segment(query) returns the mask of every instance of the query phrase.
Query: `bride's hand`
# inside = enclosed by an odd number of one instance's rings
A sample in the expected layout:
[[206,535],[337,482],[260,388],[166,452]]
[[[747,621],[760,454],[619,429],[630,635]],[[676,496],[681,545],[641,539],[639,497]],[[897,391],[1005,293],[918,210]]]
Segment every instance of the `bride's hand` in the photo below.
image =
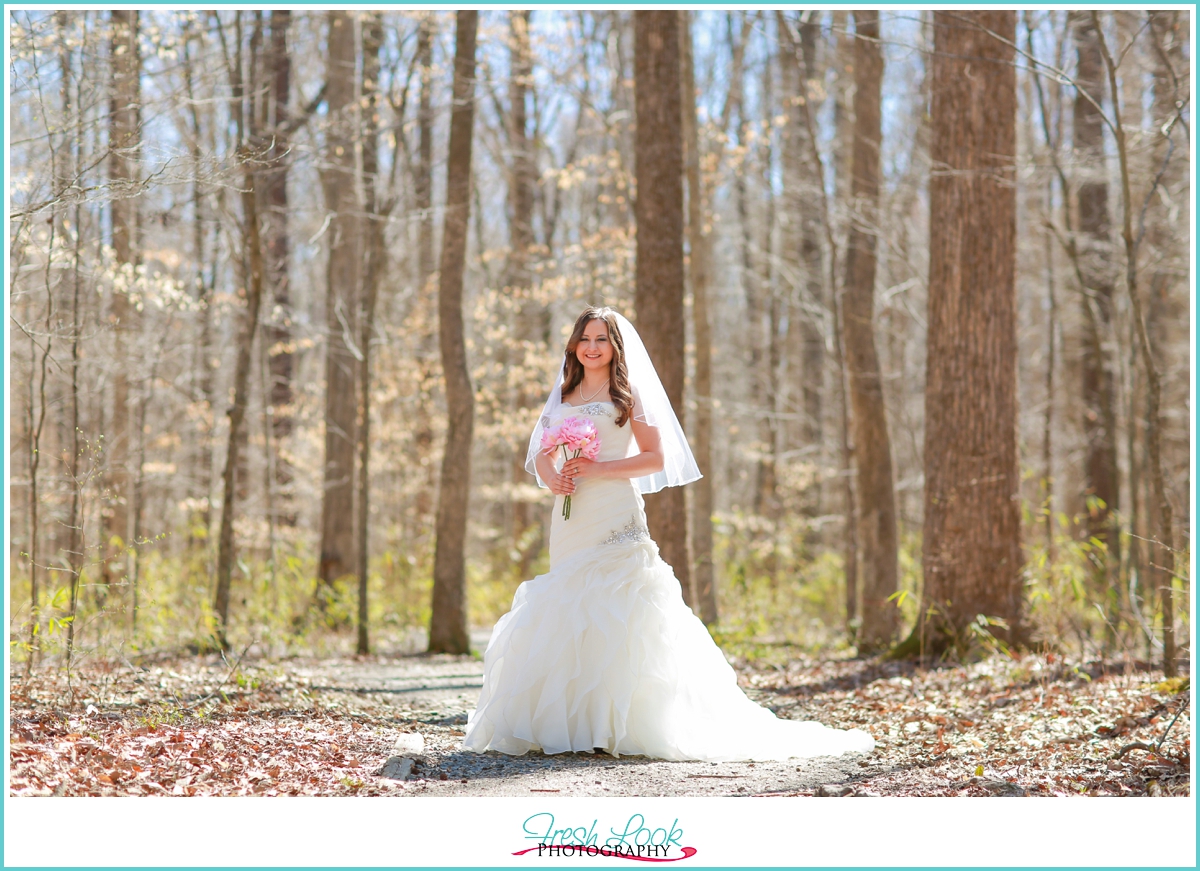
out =
[[573,494],[575,487],[574,481],[567,475],[558,473],[554,473],[548,482],[548,486],[551,492],[557,495],[569,495]]
[[599,477],[599,462],[580,456],[580,457],[568,459],[563,466],[562,473],[571,478],[580,478]]

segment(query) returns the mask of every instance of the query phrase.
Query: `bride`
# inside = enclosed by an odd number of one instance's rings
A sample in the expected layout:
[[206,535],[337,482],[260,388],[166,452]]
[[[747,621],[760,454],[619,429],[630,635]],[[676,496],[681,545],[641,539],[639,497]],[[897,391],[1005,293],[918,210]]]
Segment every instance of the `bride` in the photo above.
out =
[[[550,569],[518,587],[510,611],[497,622],[485,653],[483,685],[477,707],[469,718],[463,747],[476,752],[495,750],[509,754],[605,751],[613,755],[641,755],[669,760],[770,760],[869,751],[875,746],[871,735],[859,730],[839,731],[817,723],[783,720],[748,699],[737,685],[735,673],[700,621],[682,601],[680,585],[648,533],[642,494],[695,481],[701,476],[660,380],[632,323],[610,308],[587,307],[575,323],[557,379],[530,441],[526,468],[557,496],[550,534]],[[601,439],[598,457],[564,460],[541,450],[542,431],[571,416],[592,421]],[[563,499],[572,498],[569,520],[563,517]]]

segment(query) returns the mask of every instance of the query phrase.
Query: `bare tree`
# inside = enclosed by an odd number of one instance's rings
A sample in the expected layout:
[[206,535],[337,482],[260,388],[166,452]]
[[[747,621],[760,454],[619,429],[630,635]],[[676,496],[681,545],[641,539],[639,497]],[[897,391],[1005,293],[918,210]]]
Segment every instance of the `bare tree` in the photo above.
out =
[[[257,144],[253,140],[253,98],[258,89],[257,70],[254,64],[249,65],[249,81],[244,83],[241,66],[242,14],[240,10],[235,13],[235,37],[238,49],[231,62],[225,51],[231,87],[230,109],[236,125],[235,150],[243,172],[241,199],[243,244],[248,265],[246,305],[239,333],[233,382],[234,398],[228,413],[229,425],[226,459],[223,474],[223,494],[218,548],[217,579],[213,609],[217,622],[217,641],[222,649],[228,649],[228,628],[232,570],[235,550],[233,523],[236,506],[235,480],[246,410],[249,402],[249,380],[253,345],[257,328],[265,278],[265,267],[258,213],[256,161],[260,159],[254,151]],[[225,48],[224,29],[219,26],[218,31]],[[245,103],[247,92],[252,100],[248,110]]]
[[[112,88],[109,141],[109,171],[113,186],[111,206],[112,244],[117,262],[130,281],[139,259],[139,199],[136,195],[141,135],[141,60],[139,42],[139,12],[135,10],[113,10],[110,14],[110,47]],[[104,509],[106,543],[116,538],[127,543],[130,535],[129,512],[129,457],[131,446],[129,371],[123,364],[114,372],[111,426],[106,440],[108,500]],[[126,357],[126,341],[137,332],[135,315],[127,293],[113,293],[110,316],[117,360]],[[120,550],[110,548],[102,570],[106,585],[125,567]]]
[[[748,363],[749,393],[744,399],[750,407],[757,441],[749,446],[754,456],[754,478],[753,501],[755,513],[762,514],[768,501],[767,492],[773,489],[772,471],[769,464],[773,450],[768,447],[768,417],[764,387],[763,351],[769,344],[763,330],[763,315],[761,275],[756,263],[748,180],[753,175],[751,140],[752,124],[747,112],[743,62],[734,62],[731,79],[731,116],[736,118],[737,142],[741,165],[735,170],[733,179],[739,236],[737,240],[740,280],[746,308],[746,354]],[[754,16],[742,11],[740,35],[734,38],[734,13],[728,11],[726,18],[728,38],[735,56],[744,58],[747,44],[753,31]]]
[[1108,617],[1106,626],[1111,627],[1115,618],[1116,580],[1115,566],[1120,563],[1119,535],[1114,534],[1113,524],[1119,505],[1119,483],[1117,462],[1115,388],[1112,356],[1104,349],[1112,329],[1114,283],[1107,175],[1101,105],[1105,96],[1105,78],[1098,33],[1088,12],[1074,12],[1070,13],[1077,51],[1076,94],[1073,110],[1073,132],[1076,167],[1080,177],[1076,186],[1079,229],[1077,246],[1086,337],[1082,345],[1082,394],[1087,452],[1084,468],[1086,485],[1088,535],[1105,545],[1092,583]]
[[[820,189],[822,201],[825,205],[824,217],[827,245],[830,251],[828,300],[833,318],[834,350],[839,398],[839,451],[843,476],[843,549],[845,613],[848,633],[858,620],[858,532],[856,487],[851,472],[854,457],[848,390],[848,376],[842,337],[844,329],[844,300],[837,281],[837,241],[833,225],[833,213],[822,185]],[[837,74],[835,80],[835,152],[833,160],[835,181],[834,195],[837,204],[848,201],[850,185],[850,163],[853,153],[853,113],[852,94],[856,45],[849,35],[847,13],[836,10],[833,14],[833,30],[836,40]],[[821,167],[820,153],[816,146],[814,133],[810,132],[815,162]],[[814,130],[813,114],[810,109],[806,115],[810,131]],[[823,168],[819,177],[824,178]]]
[[395,203],[389,190],[387,203],[379,203],[377,194],[379,167],[378,144],[378,107],[381,48],[384,40],[382,13],[372,11],[362,21],[362,83],[364,118],[362,150],[363,187],[366,200],[367,231],[362,313],[360,321],[359,345],[361,356],[361,369],[358,380],[359,392],[357,509],[357,559],[358,599],[356,652],[361,655],[369,654],[369,545],[370,487],[371,345],[374,339],[378,288],[385,265],[384,222]]
[[216,280],[215,266],[206,278],[205,218],[206,214],[203,180],[203,133],[197,96],[194,45],[202,42],[202,35],[194,30],[194,20],[185,18],[182,37],[182,70],[187,101],[192,175],[191,184],[193,281],[200,314],[199,333],[193,358],[194,382],[198,385],[204,420],[192,458],[195,465],[193,490],[202,507],[196,512],[198,522],[189,524],[189,540],[194,542],[197,525],[208,536],[212,512],[210,503],[214,462],[213,451],[214,368],[212,364],[212,331],[213,311],[212,298]]
[[440,270],[439,305],[439,333],[446,394],[448,421],[438,501],[433,593],[428,652],[467,653],[469,648],[464,557],[469,491],[470,456],[474,419],[474,394],[467,363],[462,311],[463,279],[470,210],[471,172],[478,12],[458,11],[456,21],[454,78],[447,169],[447,188]]
[[[790,23],[781,11],[775,13],[781,48],[780,56],[787,112],[782,153],[783,202],[786,219],[780,245],[780,260],[784,269],[783,281],[792,285],[788,302],[787,366],[788,380],[781,388],[787,399],[786,413],[796,421],[788,428],[787,450],[806,449],[806,453],[819,450],[822,439],[822,404],[825,346],[823,332],[823,269],[820,210],[810,207],[812,192],[824,182],[812,175],[813,163],[810,156],[815,145],[808,142],[809,132],[805,119],[808,99],[813,99],[819,86],[816,56],[817,37],[820,25],[811,15],[799,25],[799,46]],[[820,512],[819,484],[815,484],[803,507],[809,515]]]
[[860,606],[859,649],[873,651],[887,647],[896,631],[897,609],[890,600],[898,587],[898,549],[891,452],[880,367],[874,339],[874,304],[879,193],[883,59],[879,38],[879,13],[855,11],[855,47],[854,139],[851,183],[852,215],[846,254],[842,328],[847,357],[855,450],[859,558],[863,577]]
[[[416,59],[419,72],[419,86],[417,120],[418,132],[417,157],[413,172],[413,199],[418,228],[416,284],[420,309],[432,324],[435,305],[430,281],[436,269],[434,244],[434,218],[432,202],[433,180],[433,45],[436,34],[437,12],[424,12],[418,25]],[[427,473],[417,499],[417,512],[420,517],[427,517],[432,511],[432,500],[437,486],[435,464],[430,461],[434,438],[430,418],[434,412],[431,391],[427,386],[433,381],[432,371],[436,337],[432,329],[423,329],[418,362],[421,369],[422,393],[415,442],[418,462],[426,465]]]
[[321,180],[328,220],[329,255],[327,268],[326,339],[325,455],[317,606],[324,610],[337,579],[354,572],[354,447],[355,443],[357,349],[354,342],[362,263],[361,250],[362,234],[356,180],[356,71],[357,59],[354,16],[345,10],[328,12],[327,102],[328,120]]
[[693,303],[692,308],[695,336],[695,374],[693,389],[696,405],[692,428],[692,446],[703,477],[692,486],[691,526],[694,566],[694,586],[700,617],[707,626],[718,622],[717,596],[713,563],[713,530],[712,431],[713,427],[712,336],[709,309],[712,255],[707,196],[702,178],[700,147],[696,108],[697,95],[694,70],[691,13],[683,10],[680,14],[682,109],[682,136],[686,153],[688,271]]
[[418,27],[417,60],[420,81],[417,118],[418,128],[418,156],[414,180],[414,194],[419,223],[418,260],[418,288],[424,290],[436,266],[434,248],[434,219],[432,206],[433,172],[433,124],[434,118],[432,104],[433,80],[433,42],[436,35],[436,18],[434,12],[425,12]]
[[267,268],[274,306],[264,331],[268,352],[270,380],[268,401],[271,439],[274,445],[271,460],[273,466],[272,485],[277,488],[274,502],[278,506],[279,518],[285,525],[295,525],[296,517],[292,488],[294,475],[284,447],[294,428],[294,351],[292,325],[293,318],[289,269],[290,254],[288,180],[292,157],[290,153],[293,120],[289,112],[292,66],[288,44],[291,10],[275,9],[270,14],[270,47],[267,53],[267,70],[270,80],[271,171],[263,174]]

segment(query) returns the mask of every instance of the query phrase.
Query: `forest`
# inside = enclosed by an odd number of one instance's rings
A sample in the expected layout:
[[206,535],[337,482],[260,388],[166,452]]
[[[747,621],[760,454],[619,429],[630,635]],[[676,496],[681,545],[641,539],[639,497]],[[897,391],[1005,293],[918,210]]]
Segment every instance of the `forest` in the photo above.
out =
[[[419,669],[475,660],[520,583],[546,571],[552,496],[525,471],[525,450],[575,317],[586,304],[612,305],[638,325],[705,477],[646,498],[650,530],[693,609],[754,691],[802,702],[915,680],[944,702],[957,674],[985,681],[982,699],[1087,696],[1090,739],[1155,773],[1078,772],[1043,789],[1090,794],[1189,794],[1191,630],[1190,13],[1186,11],[674,11],[156,10],[15,10],[9,14],[8,634],[17,748],[86,729],[43,718],[49,708],[101,710],[121,693],[140,719],[104,728],[193,730],[198,711],[232,716],[315,702],[321,682],[373,700],[351,717],[384,718],[379,687],[417,672],[354,672],[374,662]],[[935,725],[937,756],[954,759],[980,717],[912,712],[903,694],[848,722]],[[31,749],[20,790],[122,792],[119,763],[77,783]],[[373,791],[353,773],[324,783],[276,774],[228,790]],[[434,747],[465,721],[441,695],[411,715]],[[955,789],[1002,795],[1037,790],[981,764]],[[942,795],[926,783],[906,782],[892,793]]]

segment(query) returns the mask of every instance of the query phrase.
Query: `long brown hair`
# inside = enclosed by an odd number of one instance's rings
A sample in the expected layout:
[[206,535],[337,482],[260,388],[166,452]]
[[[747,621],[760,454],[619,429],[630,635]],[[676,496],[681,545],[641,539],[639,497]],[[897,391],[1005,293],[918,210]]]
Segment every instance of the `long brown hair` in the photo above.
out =
[[610,362],[609,391],[613,404],[618,409],[617,426],[623,426],[633,412],[633,399],[626,366],[623,341],[618,325],[615,311],[609,307],[588,306],[577,319],[567,344],[564,356],[564,376],[561,396],[564,400],[582,383],[585,369],[576,356],[576,349],[589,322],[600,319],[607,325],[609,339],[613,349],[613,356]]

